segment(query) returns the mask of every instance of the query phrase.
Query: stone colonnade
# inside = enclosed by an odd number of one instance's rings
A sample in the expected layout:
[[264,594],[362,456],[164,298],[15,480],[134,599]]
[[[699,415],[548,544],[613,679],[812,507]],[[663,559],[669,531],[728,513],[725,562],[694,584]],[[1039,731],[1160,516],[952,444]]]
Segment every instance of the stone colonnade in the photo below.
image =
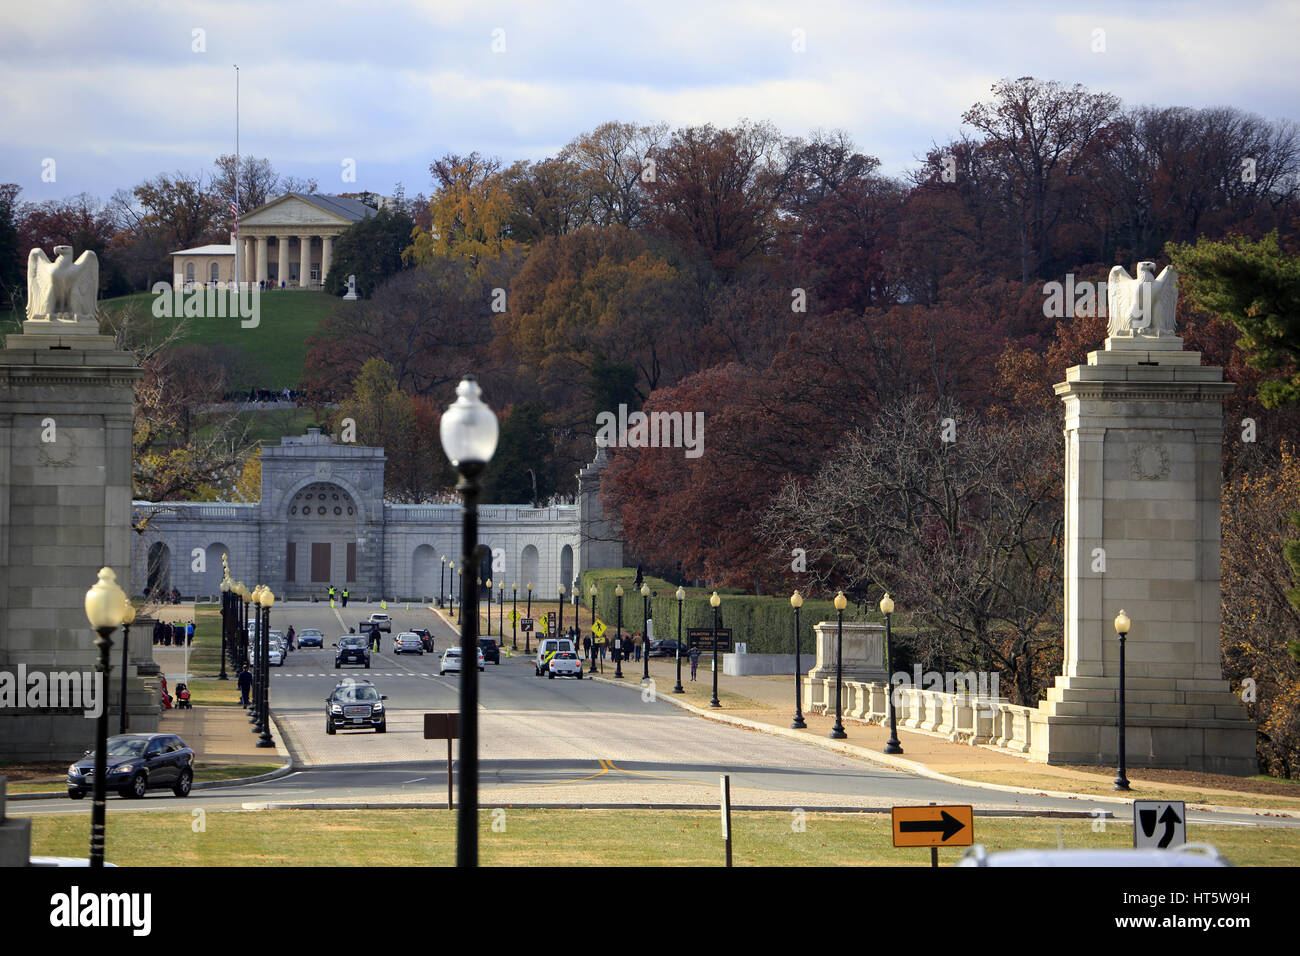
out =
[[[336,233],[324,234],[317,232],[298,234],[278,232],[274,235],[244,235],[239,238],[241,279],[248,283],[271,282],[289,288],[321,288],[330,269]],[[270,267],[270,241],[275,240],[276,267],[274,276]],[[297,279],[292,278],[293,270],[291,263],[297,266]],[[317,276],[312,277],[313,267]]]

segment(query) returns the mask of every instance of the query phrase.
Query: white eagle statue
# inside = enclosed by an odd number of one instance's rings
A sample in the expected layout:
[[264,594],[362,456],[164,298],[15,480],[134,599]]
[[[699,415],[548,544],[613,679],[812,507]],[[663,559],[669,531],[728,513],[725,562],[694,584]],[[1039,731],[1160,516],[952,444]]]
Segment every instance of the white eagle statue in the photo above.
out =
[[1109,273],[1107,288],[1108,318],[1108,336],[1132,337],[1137,335],[1158,337],[1165,334],[1174,335],[1177,298],[1177,273],[1168,265],[1157,277],[1153,261],[1142,261],[1137,264],[1137,278],[1131,277],[1123,266],[1115,266]]
[[27,315],[29,321],[43,322],[47,321],[74,322],[96,319],[99,281],[99,266],[94,251],[85,251],[74,262],[72,246],[63,245],[54,247],[55,257],[53,263],[39,247],[29,252]]

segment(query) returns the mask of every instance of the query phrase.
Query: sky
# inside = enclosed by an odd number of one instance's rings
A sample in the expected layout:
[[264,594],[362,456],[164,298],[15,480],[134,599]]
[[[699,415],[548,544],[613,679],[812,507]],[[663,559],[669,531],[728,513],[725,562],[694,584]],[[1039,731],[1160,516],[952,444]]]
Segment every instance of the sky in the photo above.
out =
[[429,162],[445,154],[475,151],[509,161],[550,157],[574,137],[607,120],[688,125],[768,119],[789,136],[842,128],[892,176],[914,168],[927,149],[961,132],[961,115],[1001,78],[1032,76],[1114,93],[1127,105],[1234,106],[1273,119],[1300,120],[1300,60],[1292,46],[1300,31],[1300,3],[1154,3],[738,2],[699,0],[473,2],[352,0],[88,2],[0,0],[0,182],[19,183],[28,202],[89,192],[102,199],[164,171],[210,172],[216,155],[235,151],[236,77],[239,73],[239,151],[270,159],[280,172],[317,179],[321,193],[369,190],[388,195],[400,181],[409,195],[430,190]]

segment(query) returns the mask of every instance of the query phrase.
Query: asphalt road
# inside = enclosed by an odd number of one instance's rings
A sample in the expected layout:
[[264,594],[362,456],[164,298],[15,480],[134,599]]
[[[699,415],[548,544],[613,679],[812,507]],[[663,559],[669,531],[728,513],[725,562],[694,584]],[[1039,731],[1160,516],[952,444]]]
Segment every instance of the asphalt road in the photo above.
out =
[[[918,803],[969,804],[984,810],[1087,813],[1108,810],[1119,824],[1130,822],[1124,804],[1009,793],[920,777],[796,741],[703,720],[652,696],[596,681],[537,678],[521,644],[518,654],[480,672],[480,801],[483,806],[518,804],[674,806],[717,805],[719,774],[731,774],[733,802],[743,806],[868,809]],[[277,780],[195,791],[183,805],[219,809],[258,809],[268,805],[341,802],[437,804],[447,799],[446,744],[422,739],[424,712],[458,709],[458,675],[438,675],[441,651],[459,638],[427,608],[389,605],[394,624],[369,668],[334,668],[331,643],[377,608],[372,605],[343,608],[302,604],[275,607],[272,627],[317,627],[326,633],[325,648],[293,651],[283,667],[272,668],[272,707],[299,771]],[[343,676],[371,680],[388,699],[388,732],[380,736],[369,730],[324,734],[324,700]],[[392,637],[413,625],[433,631],[438,651],[423,655],[394,655]],[[1191,813],[1188,822],[1300,827],[1300,820],[1227,813]],[[112,800],[113,811],[177,810],[179,801],[163,791],[139,801]],[[24,813],[85,813],[89,806],[56,799],[12,805]]]

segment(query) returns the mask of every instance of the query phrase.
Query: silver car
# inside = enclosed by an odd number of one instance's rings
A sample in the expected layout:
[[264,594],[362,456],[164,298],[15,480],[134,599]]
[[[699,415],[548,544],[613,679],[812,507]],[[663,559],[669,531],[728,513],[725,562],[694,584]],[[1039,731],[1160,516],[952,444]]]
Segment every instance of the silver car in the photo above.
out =
[[394,639],[393,646],[395,654],[414,652],[423,655],[424,651],[423,643],[419,635],[409,632],[401,632]]

